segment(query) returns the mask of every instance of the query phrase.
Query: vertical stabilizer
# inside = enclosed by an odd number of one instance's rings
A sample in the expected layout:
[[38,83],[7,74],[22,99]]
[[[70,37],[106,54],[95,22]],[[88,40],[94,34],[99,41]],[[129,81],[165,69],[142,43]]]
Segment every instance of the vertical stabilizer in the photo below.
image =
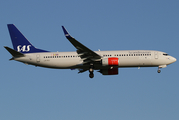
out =
[[25,37],[16,27],[16,26],[12,24],[8,24],[8,26],[7,24],[8,28],[12,42],[14,50],[15,50],[22,53],[29,53],[44,52],[49,52],[47,51],[35,48]]

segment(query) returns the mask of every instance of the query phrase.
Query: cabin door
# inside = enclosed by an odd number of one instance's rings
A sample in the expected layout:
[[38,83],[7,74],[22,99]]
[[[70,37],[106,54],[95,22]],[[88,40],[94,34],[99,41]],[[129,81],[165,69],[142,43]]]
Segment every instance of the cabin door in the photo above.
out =
[[38,53],[36,56],[36,61],[39,62],[40,62],[40,55]]
[[156,52],[154,53],[155,59],[158,59],[158,52]]

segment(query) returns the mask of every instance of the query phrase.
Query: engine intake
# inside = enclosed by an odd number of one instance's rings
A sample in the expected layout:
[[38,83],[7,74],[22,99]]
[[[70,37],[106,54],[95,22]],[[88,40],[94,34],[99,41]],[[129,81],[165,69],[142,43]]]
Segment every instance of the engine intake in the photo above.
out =
[[110,57],[112,58],[106,58],[102,59],[102,65],[105,66],[118,66],[119,64],[119,59],[114,57]]

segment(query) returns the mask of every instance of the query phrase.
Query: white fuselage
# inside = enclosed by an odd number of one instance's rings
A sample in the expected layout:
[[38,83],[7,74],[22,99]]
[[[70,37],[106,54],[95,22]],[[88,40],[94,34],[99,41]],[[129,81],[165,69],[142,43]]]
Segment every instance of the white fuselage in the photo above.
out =
[[[167,66],[165,65],[168,65],[176,61],[176,60],[174,57],[170,56],[163,52],[158,51],[144,50],[125,50],[121,51],[94,51],[102,57],[102,59],[114,57],[119,59],[119,63],[117,67],[160,67],[162,68]],[[30,64],[32,65],[50,68],[63,69],[69,69],[78,68],[80,69],[87,68],[90,66],[83,65],[83,61],[78,55],[76,52],[46,52],[42,53],[31,53],[25,54],[25,57],[23,57],[15,58],[15,60],[22,62],[26,64]],[[95,69],[101,69],[106,68],[111,66],[104,66],[101,64],[97,64],[95,67]]]
[[93,75],[94,70],[98,70],[101,74],[106,75],[117,75],[118,73],[118,68],[127,67],[158,67],[158,71],[156,72],[160,73],[161,72],[160,68],[164,68],[168,65],[176,61],[177,60],[173,57],[163,52],[158,51],[146,50],[132,50],[110,51],[93,51],[81,43],[71,36],[64,26],[62,26],[62,30],[63,30],[65,36],[69,41],[76,49],[76,51],[74,52],[49,52],[45,50],[39,49],[32,45],[25,37],[16,27],[16,26],[12,24],[7,24],[14,50],[6,46],[4,46],[7,51],[13,56],[10,60],[14,60],[22,62],[26,64],[28,64],[42,67],[60,69],[77,69],[80,71],[77,73],[82,73],[86,71],[89,71],[89,77],[92,78],[94,77],[94,73]]

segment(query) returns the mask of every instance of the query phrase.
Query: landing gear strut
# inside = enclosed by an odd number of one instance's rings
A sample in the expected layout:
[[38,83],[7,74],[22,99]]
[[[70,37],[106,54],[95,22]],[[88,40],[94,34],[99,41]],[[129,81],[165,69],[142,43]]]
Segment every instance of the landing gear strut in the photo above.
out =
[[91,64],[89,70],[90,74],[89,75],[90,78],[92,78],[94,77],[93,70],[94,72],[93,68],[94,68],[93,64]]

